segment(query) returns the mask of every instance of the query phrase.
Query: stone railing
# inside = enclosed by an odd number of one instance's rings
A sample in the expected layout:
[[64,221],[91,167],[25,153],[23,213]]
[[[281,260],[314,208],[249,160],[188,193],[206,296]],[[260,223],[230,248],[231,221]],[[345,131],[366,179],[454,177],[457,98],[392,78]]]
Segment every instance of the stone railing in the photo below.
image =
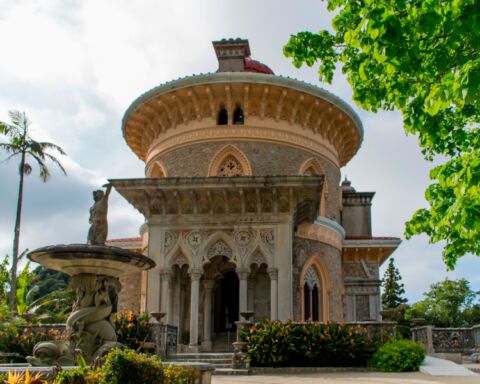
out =
[[367,329],[369,337],[379,341],[384,342],[391,337],[395,336],[397,323],[393,321],[362,321],[360,322],[350,322],[345,324],[352,326],[360,326]]
[[412,328],[412,339],[423,344],[428,354],[429,353],[452,353],[469,354],[480,350],[480,324],[471,328],[436,328],[432,326],[423,326]]

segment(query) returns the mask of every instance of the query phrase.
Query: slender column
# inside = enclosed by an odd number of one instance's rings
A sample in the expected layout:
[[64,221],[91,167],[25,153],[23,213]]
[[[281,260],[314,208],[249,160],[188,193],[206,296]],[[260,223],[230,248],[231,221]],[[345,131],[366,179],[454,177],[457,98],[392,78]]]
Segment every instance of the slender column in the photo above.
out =
[[[247,269],[237,269],[237,274],[239,278],[239,313],[247,311],[247,307],[248,285],[248,279],[249,273]],[[241,320],[245,322],[245,320],[242,316]]]
[[215,282],[214,280],[205,280],[204,283],[205,296],[204,311],[204,335],[202,343],[202,347],[210,351],[212,347],[212,336],[211,338],[212,332],[212,292]]
[[253,278],[250,274],[248,281],[248,292],[247,309],[250,311],[255,311],[255,278]]
[[162,251],[163,247],[163,231],[161,227],[154,225],[149,225],[148,246],[148,255],[156,264],[157,266],[147,271],[146,309],[149,313],[161,311],[160,302],[161,283],[160,282],[160,267],[163,263],[163,255]]
[[271,314],[270,316],[272,321],[278,319],[278,271],[276,268],[272,268],[268,270],[268,271],[270,278],[271,290],[270,288],[271,298]]
[[195,269],[190,272],[191,284],[191,295],[190,318],[190,343],[189,347],[190,351],[194,352],[198,352],[198,340],[199,328],[198,330],[199,322],[199,301],[200,279],[202,275],[202,270]]
[[170,308],[171,295],[170,294],[170,284],[172,277],[172,271],[169,269],[163,269],[160,271],[161,281],[161,311],[167,314],[165,320],[166,324],[171,324],[172,318],[172,314]]
[[310,319],[306,319],[308,320],[312,320],[313,322],[313,288],[308,285],[309,295],[309,307]]

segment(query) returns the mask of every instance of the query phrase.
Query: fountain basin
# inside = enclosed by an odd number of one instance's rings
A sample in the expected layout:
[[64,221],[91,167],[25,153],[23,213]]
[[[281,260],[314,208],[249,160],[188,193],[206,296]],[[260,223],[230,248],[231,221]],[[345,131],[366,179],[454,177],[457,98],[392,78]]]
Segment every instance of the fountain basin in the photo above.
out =
[[123,275],[150,269],[155,266],[155,262],[146,256],[141,254],[120,248],[108,246],[97,245],[75,244],[64,245],[62,244],[42,247],[30,252],[28,256],[30,260],[40,264],[47,268],[63,272],[71,276],[75,276],[81,274],[89,274],[104,275],[117,278]]

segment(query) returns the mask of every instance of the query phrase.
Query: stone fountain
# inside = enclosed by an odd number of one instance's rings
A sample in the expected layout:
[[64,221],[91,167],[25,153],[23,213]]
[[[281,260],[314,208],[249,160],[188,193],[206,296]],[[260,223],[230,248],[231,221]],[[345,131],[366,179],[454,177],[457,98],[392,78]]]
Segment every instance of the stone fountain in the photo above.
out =
[[33,350],[33,356],[26,358],[29,363],[36,366],[58,364],[62,366],[69,365],[75,365],[77,355],[81,354],[89,364],[104,356],[112,348],[122,346],[117,341],[116,335],[110,319],[112,304],[109,297],[109,288],[113,287],[117,293],[121,288],[119,280],[120,276],[149,269],[155,266],[154,262],[149,258],[141,254],[115,247],[105,246],[108,229],[107,220],[108,198],[112,185],[108,185],[106,191],[98,190],[93,193],[95,202],[90,211],[90,222],[91,226],[88,235],[88,244],[55,245],[38,248],[28,254],[29,259],[40,264],[45,267],[66,273],[72,277],[70,286],[76,293],[76,298],[71,313],[66,322],[66,341],[49,341],[38,343]]

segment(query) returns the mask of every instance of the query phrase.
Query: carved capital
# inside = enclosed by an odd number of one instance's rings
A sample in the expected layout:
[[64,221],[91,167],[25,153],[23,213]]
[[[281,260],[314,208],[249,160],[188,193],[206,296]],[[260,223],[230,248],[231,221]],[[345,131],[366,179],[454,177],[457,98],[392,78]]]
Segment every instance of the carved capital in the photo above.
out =
[[269,275],[271,280],[278,280],[278,269],[276,268],[269,268],[271,269],[267,269],[269,270],[267,271]]
[[170,269],[161,269],[159,272],[162,280],[170,281],[173,275],[172,270]]
[[191,269],[190,271],[189,269],[189,274],[192,281],[195,281],[193,280],[199,281],[203,274],[203,271],[200,269]]
[[244,268],[238,268],[237,267],[236,272],[240,280],[247,280],[249,276],[249,270]]

